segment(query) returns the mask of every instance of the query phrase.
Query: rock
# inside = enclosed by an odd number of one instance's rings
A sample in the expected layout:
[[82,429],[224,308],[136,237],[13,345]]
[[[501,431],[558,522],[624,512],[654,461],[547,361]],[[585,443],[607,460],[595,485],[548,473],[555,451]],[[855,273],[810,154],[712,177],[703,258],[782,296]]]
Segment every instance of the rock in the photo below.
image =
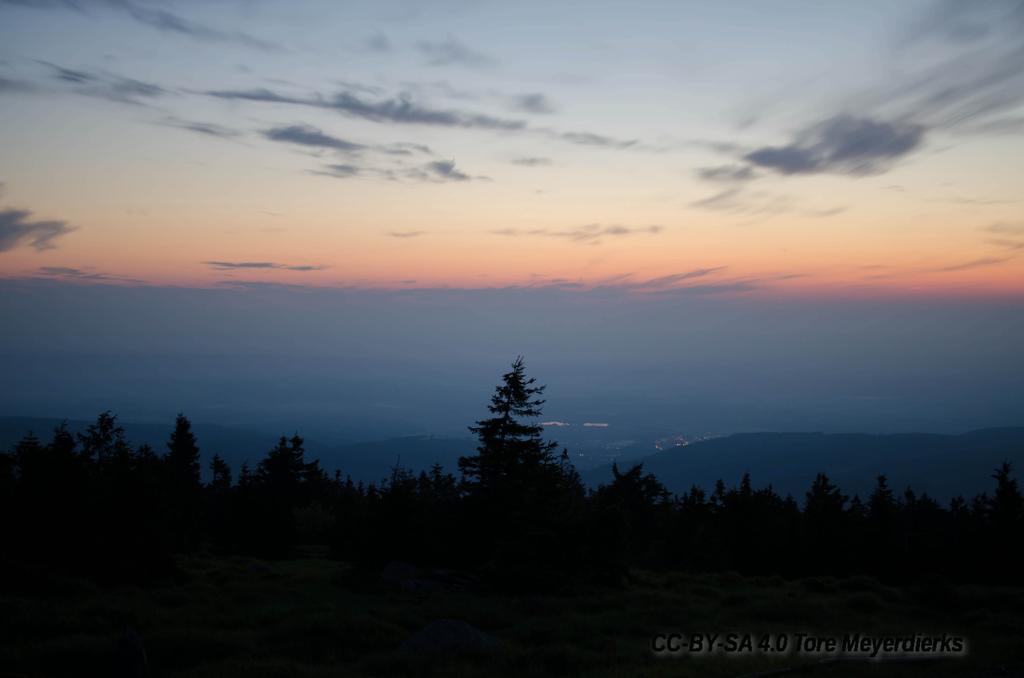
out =
[[491,650],[496,644],[496,639],[463,621],[446,619],[432,621],[425,627],[405,640],[398,651],[425,659],[435,659],[454,656],[473,655],[483,654]]
[[430,572],[427,579],[446,592],[457,592],[470,590],[477,586],[479,582],[479,578],[474,575],[461,571],[446,569],[435,569]]
[[406,591],[413,591],[418,590],[418,579],[421,571],[415,566],[405,562],[399,561],[390,561],[384,568],[381,573],[381,581],[385,584]]
[[268,564],[257,561],[253,561],[248,564],[246,568],[247,573],[251,575],[263,575],[272,574],[273,570]]
[[477,584],[477,578],[467,573],[445,569],[423,570],[411,564],[399,561],[390,561],[381,572],[381,581],[388,586],[406,592],[431,593],[446,593],[469,590]]
[[149,675],[147,658],[141,635],[131,627],[126,627],[124,632],[118,641],[115,649],[114,676],[118,678],[144,678]]

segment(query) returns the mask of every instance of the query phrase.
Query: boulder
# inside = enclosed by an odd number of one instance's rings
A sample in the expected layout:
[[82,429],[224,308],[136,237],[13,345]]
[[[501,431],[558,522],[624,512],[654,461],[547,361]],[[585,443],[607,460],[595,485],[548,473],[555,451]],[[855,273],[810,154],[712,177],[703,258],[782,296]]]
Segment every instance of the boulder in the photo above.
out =
[[406,591],[414,591],[419,589],[418,582],[420,571],[416,566],[400,561],[390,561],[384,568],[381,573],[381,581],[386,585]]
[[483,654],[489,652],[496,644],[496,639],[463,621],[447,619],[431,621],[428,625],[405,640],[398,651],[423,659],[437,659],[458,656]]
[[266,563],[258,561],[253,561],[247,564],[246,570],[249,575],[268,575],[273,573],[272,567]]

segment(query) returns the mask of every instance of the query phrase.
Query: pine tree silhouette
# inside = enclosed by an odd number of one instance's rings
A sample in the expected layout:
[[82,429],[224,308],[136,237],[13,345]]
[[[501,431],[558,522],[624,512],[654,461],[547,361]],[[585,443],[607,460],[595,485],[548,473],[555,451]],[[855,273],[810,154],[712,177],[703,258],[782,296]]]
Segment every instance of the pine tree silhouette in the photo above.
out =
[[201,513],[200,452],[197,440],[192,430],[190,421],[181,413],[176,416],[175,425],[167,443],[167,451],[163,460],[167,480],[166,493],[166,506],[168,517],[168,526],[173,542],[178,550],[188,551],[197,547],[201,538]]
[[493,493],[506,499],[512,488],[521,489],[524,483],[550,473],[556,465],[553,454],[558,443],[542,441],[543,426],[525,421],[541,416],[544,400],[538,397],[544,392],[546,386],[534,386],[536,379],[526,377],[523,358],[519,355],[513,363],[511,371],[502,375],[502,383],[496,388],[488,408],[493,417],[479,421],[468,429],[478,436],[477,456],[460,457],[458,464],[469,493]]
[[199,486],[200,478],[200,452],[196,438],[191,429],[191,422],[181,413],[176,416],[175,427],[167,444],[168,451],[165,457],[165,461],[173,483],[180,488],[191,488]]
[[212,475],[212,479],[210,483],[210,489],[216,492],[222,493],[230,490],[232,483],[232,475],[230,467],[218,454],[214,454],[211,460],[210,469]]

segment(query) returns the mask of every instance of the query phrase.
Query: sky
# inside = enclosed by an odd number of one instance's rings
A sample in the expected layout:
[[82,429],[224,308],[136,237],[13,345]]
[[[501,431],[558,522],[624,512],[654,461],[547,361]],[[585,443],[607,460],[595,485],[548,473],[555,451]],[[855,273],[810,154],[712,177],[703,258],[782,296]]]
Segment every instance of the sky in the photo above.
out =
[[[205,387],[249,374],[261,386],[282,381],[286,365],[304,374],[299,391],[322,379],[392,389],[380,407],[408,411],[402,380],[429,385],[441,362],[452,396],[468,401],[520,351],[563,384],[563,404],[581,417],[605,407],[611,394],[638,404],[623,420],[685,420],[689,428],[955,428],[1022,421],[1015,399],[1024,301],[1024,3],[1019,0],[868,2],[365,2],[238,0],[0,0],[0,321],[12,384],[0,403],[7,412],[54,415],[111,404],[144,417],[191,405],[212,417],[258,410],[253,393],[218,410]],[[131,396],[147,373],[160,384],[189,373],[198,385],[157,400]],[[308,402],[286,388],[263,401],[308,415]],[[428,416],[381,419],[402,430],[429,429],[442,414]],[[42,388],[68,371],[96,376],[77,389]],[[315,336],[296,339],[275,325],[275,315]],[[113,375],[102,355],[126,362]],[[78,325],[60,326],[58,313],[78,318]]]

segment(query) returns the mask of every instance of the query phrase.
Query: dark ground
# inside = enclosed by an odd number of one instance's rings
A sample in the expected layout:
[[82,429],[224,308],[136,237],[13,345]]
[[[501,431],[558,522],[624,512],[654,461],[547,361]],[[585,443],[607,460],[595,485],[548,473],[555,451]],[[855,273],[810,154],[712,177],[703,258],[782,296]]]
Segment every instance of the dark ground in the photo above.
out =
[[[959,633],[969,638],[968,657],[925,662],[819,665],[797,675],[862,676],[1024,676],[1024,589],[950,585],[932,578],[906,587],[887,587],[870,578],[784,580],[777,578],[635,572],[622,588],[581,588],[572,594],[538,596],[467,592],[412,593],[386,588],[375,575],[360,575],[343,564],[317,557],[268,563],[239,558],[182,558],[180,578],[156,586],[102,588],[82,579],[23,574],[20,581],[6,581],[0,603],[0,676],[110,676],[118,640],[128,624],[143,638],[151,676],[311,676],[360,675],[528,676],[537,675],[640,676],[740,676],[810,663],[807,658],[719,657],[657,659],[649,649],[652,635],[667,631],[812,632],[823,635],[856,632],[872,634]],[[464,620],[495,640],[493,647],[480,655],[452,656],[427,661],[400,650],[402,643],[430,622],[439,619]]]

